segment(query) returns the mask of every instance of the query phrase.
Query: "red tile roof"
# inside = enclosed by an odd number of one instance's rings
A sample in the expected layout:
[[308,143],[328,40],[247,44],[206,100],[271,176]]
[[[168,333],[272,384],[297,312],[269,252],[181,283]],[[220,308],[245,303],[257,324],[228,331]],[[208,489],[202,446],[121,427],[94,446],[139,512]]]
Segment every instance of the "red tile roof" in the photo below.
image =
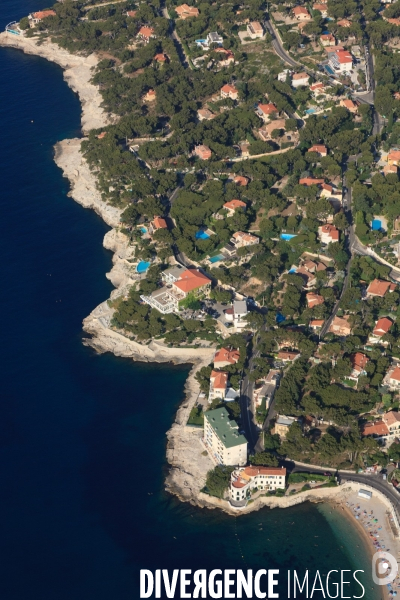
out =
[[40,11],[33,13],[33,17],[36,19],[42,20],[43,19],[52,16],[56,16],[56,12],[53,10],[42,10],[44,11]]
[[211,283],[210,279],[199,271],[195,269],[187,269],[173,285],[179,288],[182,292],[188,293],[205,285]]
[[321,154],[327,154],[328,150],[326,146],[325,145],[315,144],[310,149],[309,147],[308,152],[315,152]]
[[277,107],[272,103],[264,104],[259,103],[261,104],[258,104],[258,108],[262,113],[266,115],[270,115],[278,111]]
[[358,352],[356,353],[351,355],[350,358],[351,364],[353,369],[359,372],[363,371],[365,367],[369,360],[369,359],[365,354]]
[[400,381],[400,367],[398,366],[397,366],[390,375],[389,378],[392,379],[397,380],[395,381]]
[[228,362],[231,364],[235,364],[239,361],[240,357],[240,353],[238,350],[232,349],[222,348],[215,354],[214,359],[214,364],[220,362]]
[[246,203],[242,201],[237,199],[233,199],[233,200],[227,202],[222,206],[227,209],[235,210],[239,208],[244,208],[246,207]]
[[373,334],[377,336],[381,336],[385,335],[389,331],[393,324],[393,323],[389,318],[385,317],[383,317],[378,320],[373,331]]
[[278,475],[286,476],[286,468],[274,467],[262,467],[250,466],[244,468],[243,473],[251,477],[258,475]]
[[211,373],[210,379],[213,380],[213,388],[216,389],[223,389],[225,390],[227,386],[228,377],[228,373],[224,372],[218,371],[213,370]]
[[307,303],[309,308],[320,305],[324,303],[324,298],[320,295],[311,292],[306,294]]
[[144,26],[142,27],[141,27],[138,33],[139,36],[147,38],[151,38],[154,34],[154,29],[150,27]]
[[385,281],[377,279],[374,279],[369,285],[367,289],[367,294],[375,296],[381,297],[385,296],[389,289],[391,285],[390,282]]
[[154,229],[167,229],[168,227],[166,222],[165,219],[159,217],[155,217],[153,221],[152,220],[152,225]]
[[389,433],[388,427],[386,425],[383,421],[377,421],[377,422],[365,424],[362,430],[362,434],[365,436],[370,435],[376,435],[380,436],[384,435],[388,435]]

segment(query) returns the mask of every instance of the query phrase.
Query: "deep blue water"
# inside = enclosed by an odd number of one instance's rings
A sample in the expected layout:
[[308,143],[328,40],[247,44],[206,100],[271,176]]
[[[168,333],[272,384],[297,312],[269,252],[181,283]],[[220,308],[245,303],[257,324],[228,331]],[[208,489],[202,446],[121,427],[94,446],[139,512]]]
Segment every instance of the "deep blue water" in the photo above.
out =
[[[68,184],[52,160],[54,142],[79,134],[80,108],[77,97],[68,89],[57,66],[15,50],[0,48],[0,121],[2,142],[0,148],[0,213],[1,298],[0,507],[0,600],[130,600],[138,598],[138,568],[257,568],[338,569],[368,568],[368,562],[355,530],[307,504],[287,511],[263,511],[238,520],[213,511],[200,511],[163,492],[165,469],[165,434],[182,399],[188,368],[137,364],[108,355],[98,356],[82,345],[81,321],[94,306],[109,296],[111,287],[104,275],[111,266],[111,255],[101,247],[106,225],[92,212],[83,209],[67,197]],[[1,0],[0,26],[43,6],[35,0]]]

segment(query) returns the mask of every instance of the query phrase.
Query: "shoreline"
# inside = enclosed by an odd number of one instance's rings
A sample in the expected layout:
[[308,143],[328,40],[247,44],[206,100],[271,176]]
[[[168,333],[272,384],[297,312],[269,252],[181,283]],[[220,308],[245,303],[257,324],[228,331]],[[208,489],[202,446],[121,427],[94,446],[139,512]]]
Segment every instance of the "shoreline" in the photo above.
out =
[[[259,497],[241,511],[233,509],[228,502],[211,497],[200,491],[204,487],[206,474],[214,465],[209,455],[203,455],[204,448],[201,444],[201,429],[185,425],[189,414],[197,399],[200,390],[195,375],[198,369],[209,364],[214,353],[214,348],[170,348],[154,340],[147,344],[139,344],[110,329],[109,325],[112,312],[106,300],[92,310],[83,322],[83,330],[91,336],[82,342],[99,353],[110,352],[117,356],[130,358],[136,361],[178,364],[193,364],[184,387],[185,398],[177,410],[174,421],[166,434],[167,438],[166,457],[170,467],[165,480],[165,489],[183,501],[202,508],[217,509],[235,517],[258,510],[266,506],[270,508],[287,508],[303,502],[342,502],[345,486],[313,490],[291,497]],[[130,260],[133,254],[127,237],[119,231],[121,210],[106,204],[101,198],[96,186],[96,177],[91,171],[80,151],[81,139],[76,138],[58,142],[55,146],[54,160],[70,183],[68,196],[85,208],[94,210],[111,228],[106,234],[103,241],[104,248],[113,251],[112,268],[106,276],[116,288],[111,292],[111,299],[124,293],[133,282]],[[83,134],[91,129],[103,127],[115,121],[115,117],[106,114],[101,107],[102,98],[96,86],[89,82],[98,60],[94,53],[87,57],[73,55],[49,42],[39,45],[32,40],[5,33],[0,33],[0,46],[18,49],[26,53],[41,57],[56,63],[63,69],[64,79],[70,88],[78,94],[82,108],[81,123]]]

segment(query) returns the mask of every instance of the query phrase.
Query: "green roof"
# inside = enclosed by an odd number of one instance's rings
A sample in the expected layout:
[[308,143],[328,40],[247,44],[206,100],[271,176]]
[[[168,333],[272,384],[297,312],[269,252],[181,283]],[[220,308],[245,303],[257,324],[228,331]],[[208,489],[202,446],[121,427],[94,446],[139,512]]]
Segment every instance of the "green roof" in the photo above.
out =
[[204,412],[204,416],[212,427],[217,436],[227,449],[238,445],[247,444],[247,440],[244,435],[239,434],[239,429],[236,421],[230,420],[228,410],[224,407]]

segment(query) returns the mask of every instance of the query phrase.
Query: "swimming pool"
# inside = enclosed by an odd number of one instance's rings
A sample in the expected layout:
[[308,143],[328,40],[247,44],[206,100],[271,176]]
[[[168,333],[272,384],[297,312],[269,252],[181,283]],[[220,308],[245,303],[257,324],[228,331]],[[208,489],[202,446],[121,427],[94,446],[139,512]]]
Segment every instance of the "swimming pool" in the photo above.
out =
[[137,266],[136,269],[137,273],[141,274],[147,271],[151,263],[149,262],[144,261],[140,261]]
[[280,236],[280,238],[286,241],[288,241],[297,236],[295,235],[297,234],[291,234],[281,233]]
[[147,228],[143,226],[141,228],[140,226],[140,231],[143,233],[147,233]]
[[278,312],[276,315],[276,321],[278,324],[284,321],[285,321],[285,316]]
[[297,271],[297,267],[293,267],[287,272],[290,274],[296,273]]
[[378,231],[382,229],[382,224],[381,220],[377,219],[374,219],[371,224],[371,229],[374,231]]
[[225,256],[223,254],[219,254],[209,258],[209,262],[211,263],[215,263],[221,261],[225,259]]
[[335,74],[333,70],[329,65],[325,65],[324,68],[329,75],[333,75]]
[[211,236],[203,230],[200,230],[196,232],[195,237],[196,239],[200,239],[204,240],[209,238]]

